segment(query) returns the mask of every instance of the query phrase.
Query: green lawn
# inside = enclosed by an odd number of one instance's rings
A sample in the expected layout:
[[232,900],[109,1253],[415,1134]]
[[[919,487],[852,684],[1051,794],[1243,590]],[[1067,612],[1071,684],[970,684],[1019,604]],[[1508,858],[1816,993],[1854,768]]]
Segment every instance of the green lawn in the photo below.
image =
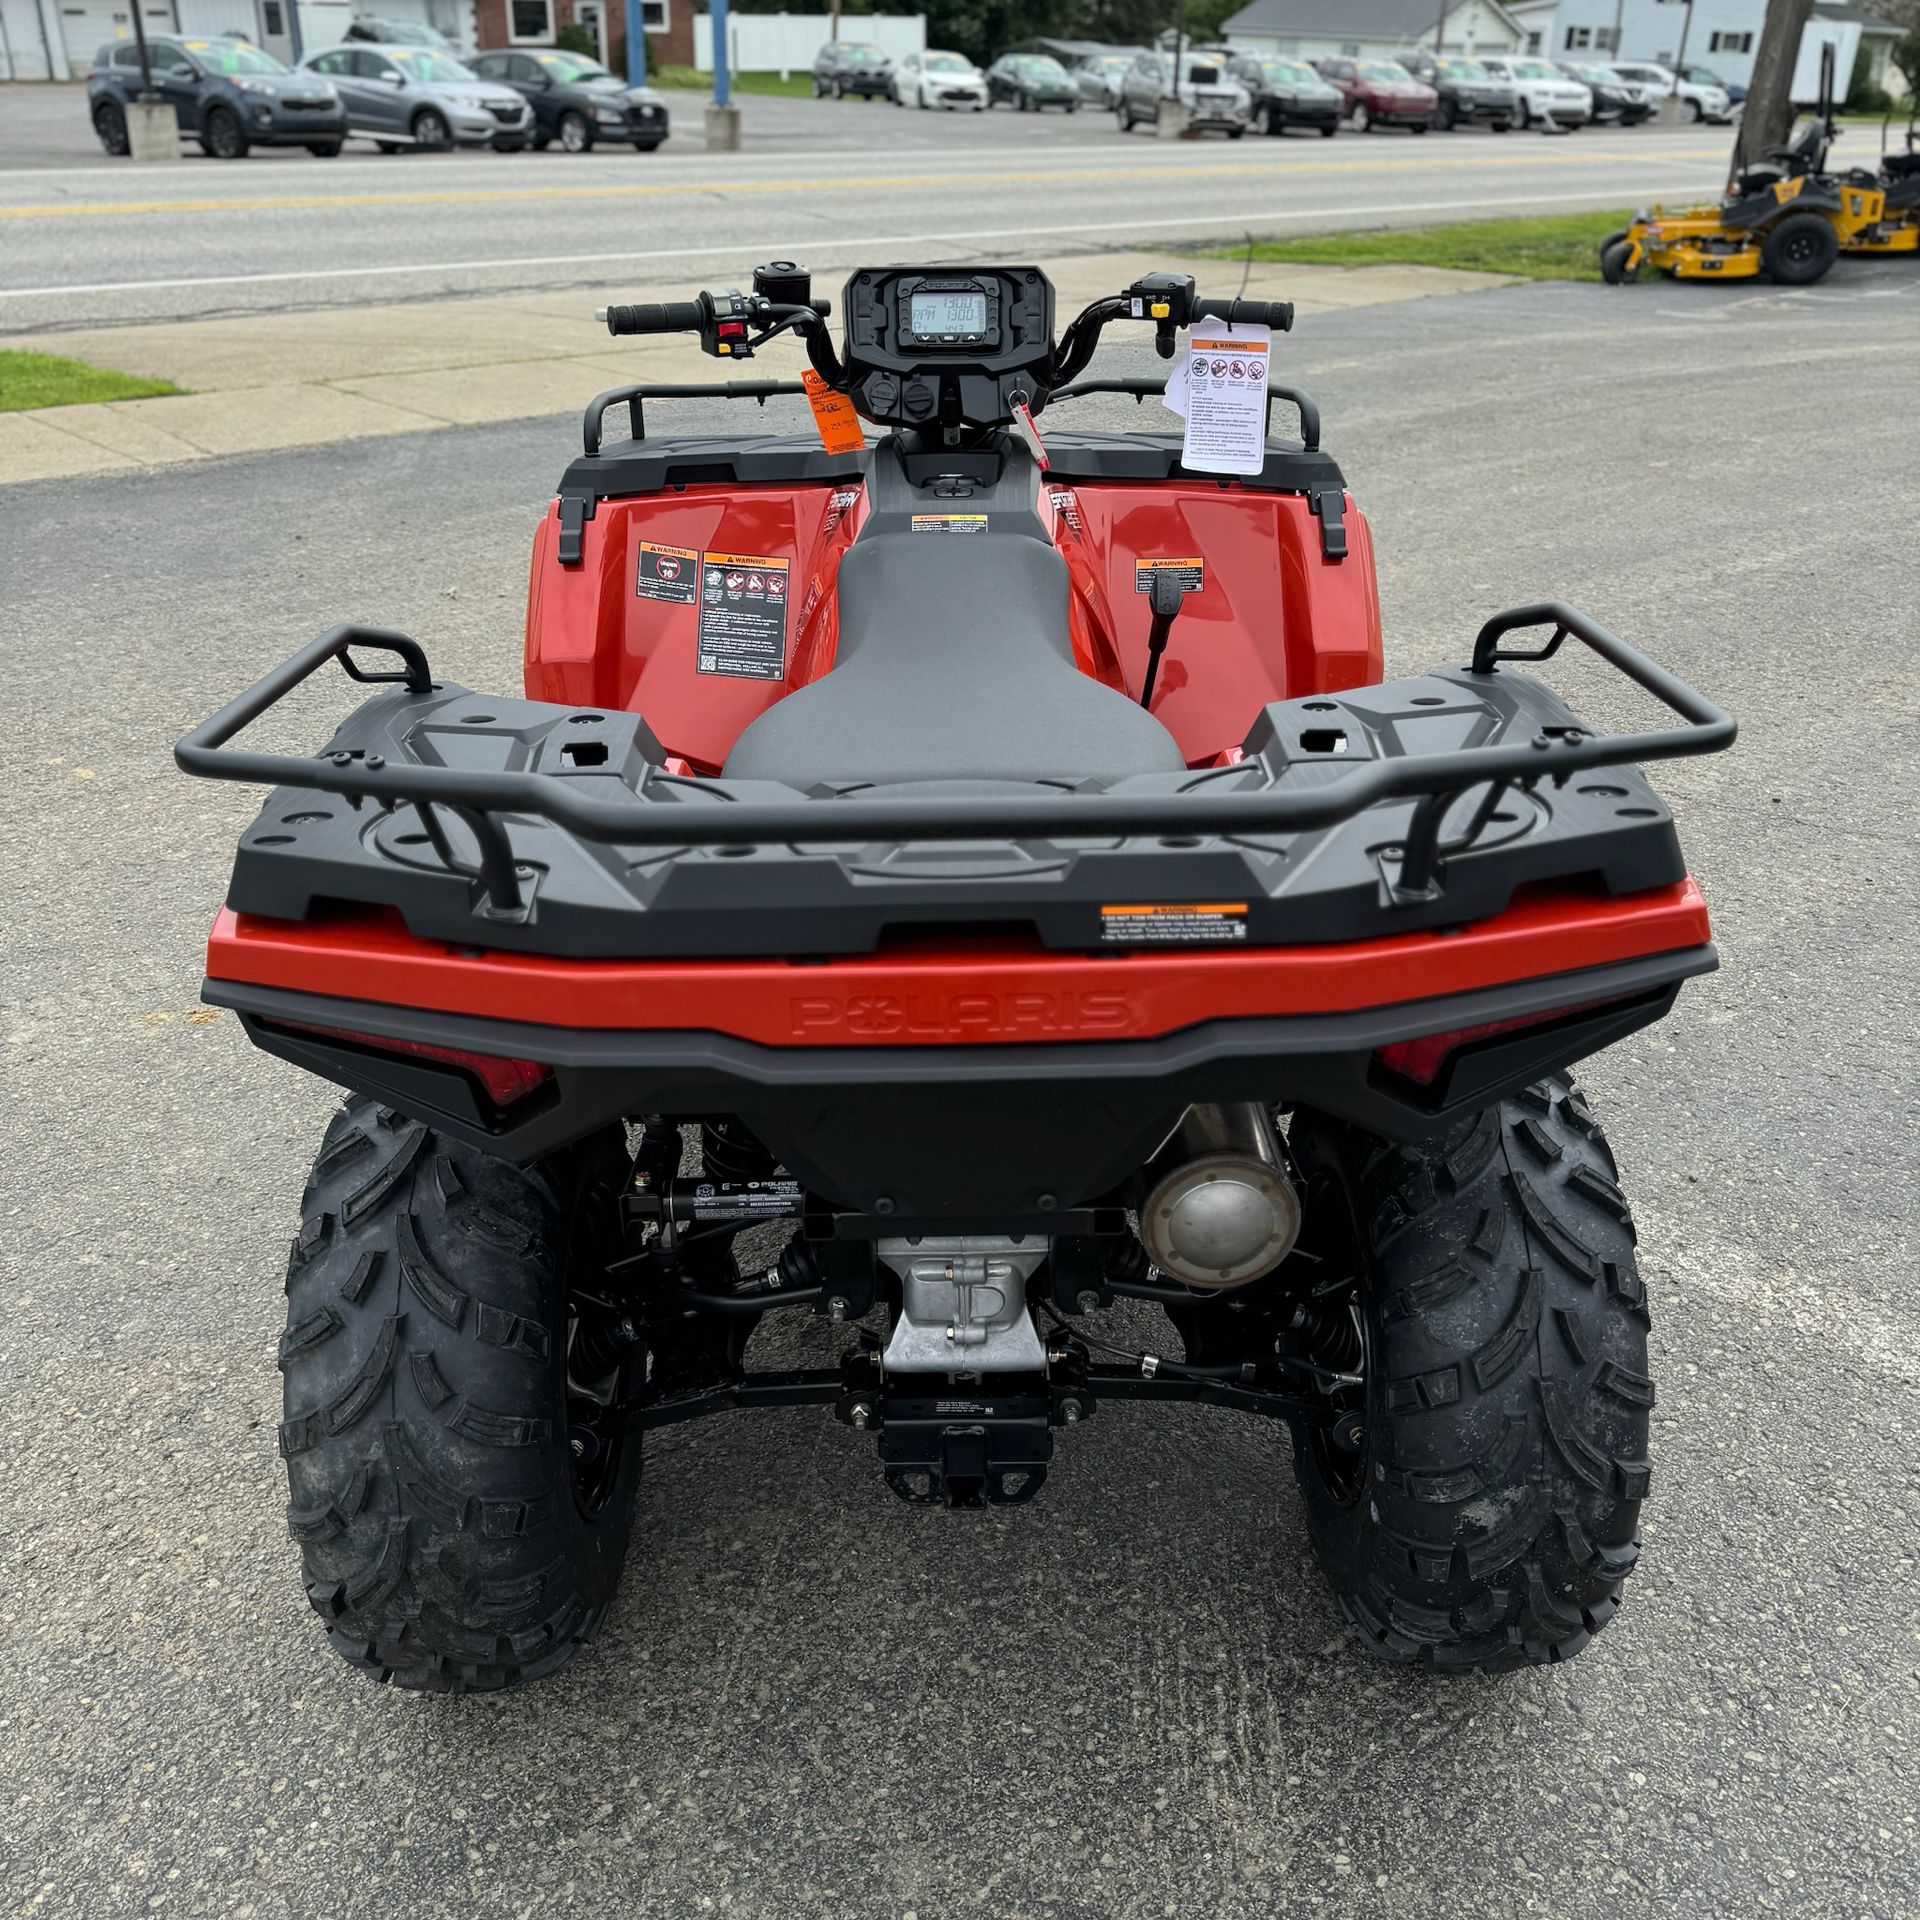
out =
[[[1478,222],[1393,230],[1374,230],[1255,242],[1256,261],[1341,265],[1416,264],[1545,279],[1599,280],[1598,249],[1603,237],[1629,223],[1631,215],[1626,209],[1600,213]],[[1245,249],[1226,248],[1209,255],[1221,259],[1245,259]]]
[[175,394],[182,391],[169,381],[142,378],[95,368],[74,360],[36,352],[0,350],[0,412]]
[[[811,70],[794,70],[784,80],[778,72],[739,72],[731,74],[731,90],[736,93],[805,97],[811,94]],[[690,67],[663,66],[649,70],[649,82],[663,89],[711,95],[712,75]]]

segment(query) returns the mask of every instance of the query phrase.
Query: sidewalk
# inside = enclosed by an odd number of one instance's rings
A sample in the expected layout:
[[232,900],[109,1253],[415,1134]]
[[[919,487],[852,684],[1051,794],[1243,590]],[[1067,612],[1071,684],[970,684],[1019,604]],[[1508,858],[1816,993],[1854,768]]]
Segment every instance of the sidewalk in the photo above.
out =
[[[210,458],[550,415],[577,414],[595,393],[621,383],[723,379],[731,372],[684,338],[615,342],[592,317],[593,295],[582,290],[0,337],[0,348],[29,348],[178,384],[183,395],[0,414],[0,484],[168,466]],[[1301,316],[1505,285],[1503,277],[1416,267],[1256,266],[1247,281],[1249,298],[1293,298]],[[1151,270],[1193,271],[1191,259],[1137,253],[1079,255],[1041,263],[1057,287],[1063,316]],[[806,362],[796,343],[784,339],[738,370],[741,377],[795,379]],[[648,287],[653,299],[685,299],[698,289],[690,284]],[[1241,267],[1220,262],[1208,281],[1237,289]]]

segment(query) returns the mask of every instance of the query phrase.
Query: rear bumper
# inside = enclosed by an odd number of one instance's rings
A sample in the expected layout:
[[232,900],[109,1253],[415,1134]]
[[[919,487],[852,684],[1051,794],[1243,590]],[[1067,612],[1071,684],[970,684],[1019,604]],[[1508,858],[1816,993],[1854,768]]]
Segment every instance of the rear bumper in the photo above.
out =
[[[510,955],[468,960],[384,926],[384,952],[368,933],[323,944],[324,930],[222,918],[210,946],[206,1001],[238,1011],[257,1045],[313,1072],[386,1101],[501,1156],[530,1161],[622,1115],[737,1113],[813,1191],[834,1205],[904,1218],[1032,1220],[1037,1230],[1064,1230],[1047,1216],[1087,1205],[1128,1176],[1191,1101],[1256,1099],[1316,1107],[1390,1136],[1415,1139],[1662,1016],[1684,980],[1718,964],[1690,882],[1625,926],[1596,925],[1581,945],[1489,944],[1486,928],[1361,944],[1396,956],[1345,948],[1238,954],[906,958],[827,963],[548,963]],[[460,1069],[378,1051],[382,1040],[543,1062],[554,1074],[541,1092],[498,1113]],[[1424,1086],[1386,1070],[1375,1051],[1409,1040],[1531,1018],[1543,1023],[1469,1042]],[[779,1028],[783,1044],[716,1028]],[[1631,904],[1592,902],[1599,923]],[[365,1038],[334,1040],[300,1030],[315,1026]]]

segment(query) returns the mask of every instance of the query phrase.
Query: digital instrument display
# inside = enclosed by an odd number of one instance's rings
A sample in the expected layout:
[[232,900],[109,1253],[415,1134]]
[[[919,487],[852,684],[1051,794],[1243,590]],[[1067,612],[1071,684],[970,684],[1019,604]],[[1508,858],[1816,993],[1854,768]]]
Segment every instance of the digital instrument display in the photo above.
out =
[[985,290],[912,292],[909,301],[909,325],[913,334],[924,339],[946,336],[983,335],[987,328],[988,300]]

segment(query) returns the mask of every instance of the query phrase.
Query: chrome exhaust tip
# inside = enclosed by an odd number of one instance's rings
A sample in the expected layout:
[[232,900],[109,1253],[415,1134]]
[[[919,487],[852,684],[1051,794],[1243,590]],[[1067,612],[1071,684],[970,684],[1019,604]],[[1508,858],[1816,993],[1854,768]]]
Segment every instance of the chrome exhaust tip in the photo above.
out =
[[1154,1265],[1170,1276],[1197,1288],[1218,1289],[1240,1285],[1272,1271],[1292,1249],[1302,1221],[1299,1199],[1284,1169],[1266,1112],[1253,1102],[1190,1107],[1160,1157],[1174,1161],[1158,1180],[1140,1212],[1141,1241]]

